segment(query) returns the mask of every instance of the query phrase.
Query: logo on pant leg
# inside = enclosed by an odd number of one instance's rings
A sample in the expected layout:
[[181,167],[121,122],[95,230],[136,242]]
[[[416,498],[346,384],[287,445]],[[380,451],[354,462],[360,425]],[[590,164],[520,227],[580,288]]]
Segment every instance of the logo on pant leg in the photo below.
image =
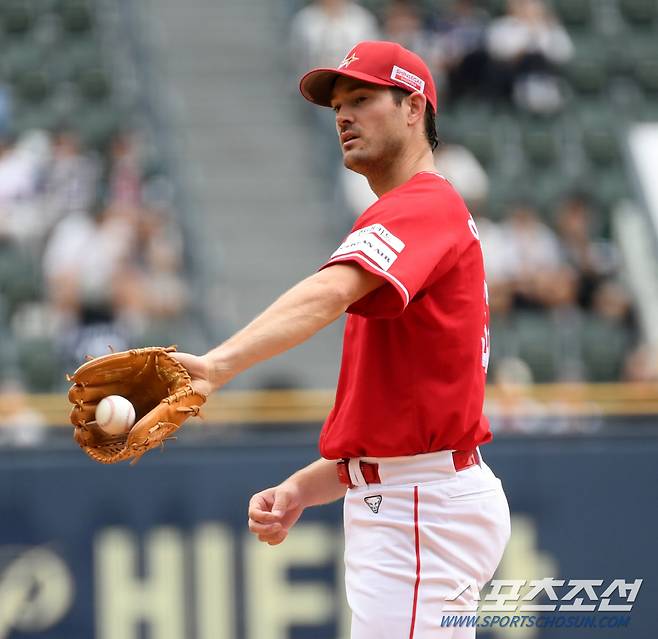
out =
[[373,513],[377,514],[382,500],[382,495],[375,495],[373,496],[369,496],[364,498],[365,503],[369,506]]

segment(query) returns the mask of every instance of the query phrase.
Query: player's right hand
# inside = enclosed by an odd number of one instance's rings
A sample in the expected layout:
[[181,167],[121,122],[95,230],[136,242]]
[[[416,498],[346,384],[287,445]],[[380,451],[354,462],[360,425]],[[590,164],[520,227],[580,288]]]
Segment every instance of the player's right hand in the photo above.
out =
[[293,484],[285,482],[278,486],[270,488],[255,494],[251,499],[249,505],[249,530],[257,535],[258,539],[271,545],[281,544],[287,536],[289,531],[299,518],[305,507],[301,502],[299,492]]
[[215,390],[211,380],[211,373],[210,364],[208,358],[204,356],[197,356],[192,354],[181,352],[174,352],[170,355],[180,362],[190,374],[192,386],[197,393],[207,397]]

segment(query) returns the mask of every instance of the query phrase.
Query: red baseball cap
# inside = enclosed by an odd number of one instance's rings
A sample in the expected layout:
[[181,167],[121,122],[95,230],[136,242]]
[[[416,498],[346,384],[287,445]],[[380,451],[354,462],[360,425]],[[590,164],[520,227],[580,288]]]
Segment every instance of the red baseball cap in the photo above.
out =
[[423,93],[436,113],[437,105],[436,88],[431,74],[425,62],[416,54],[406,49],[397,43],[384,41],[364,41],[355,45],[336,68],[316,68],[305,74],[300,81],[300,92],[309,101],[322,106],[330,106],[331,95],[336,80],[339,76],[357,79],[369,83],[384,86],[396,86],[411,93],[417,91]]

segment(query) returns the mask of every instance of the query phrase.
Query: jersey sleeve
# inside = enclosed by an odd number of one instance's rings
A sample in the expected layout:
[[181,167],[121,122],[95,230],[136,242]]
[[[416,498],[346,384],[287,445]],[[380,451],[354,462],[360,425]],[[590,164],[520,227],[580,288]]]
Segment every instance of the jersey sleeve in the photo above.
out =
[[437,279],[454,265],[459,254],[459,247],[464,238],[462,226],[467,229],[468,212],[456,209],[450,197],[443,203],[429,205],[423,197],[381,199],[367,211],[357,222],[349,235],[321,268],[325,268],[337,263],[352,262],[385,280],[385,284],[349,307],[347,312],[374,318],[390,318],[401,314],[410,302],[429,284]]

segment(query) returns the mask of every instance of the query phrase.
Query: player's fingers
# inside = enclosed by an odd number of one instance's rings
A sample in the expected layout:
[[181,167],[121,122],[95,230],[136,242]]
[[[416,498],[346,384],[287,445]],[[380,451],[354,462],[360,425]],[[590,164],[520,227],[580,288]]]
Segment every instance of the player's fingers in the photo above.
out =
[[252,520],[255,522],[262,524],[271,524],[276,523],[280,521],[280,517],[276,514],[270,512],[257,509],[250,509],[248,514],[250,522]]
[[272,511],[272,506],[274,502],[274,497],[271,490],[267,490],[256,494],[251,497],[248,507],[249,511],[253,509],[268,512]]
[[249,521],[249,529],[252,533],[259,534],[267,534],[276,533],[281,530],[281,524],[277,522],[267,524],[262,522],[256,521],[250,518]]
[[280,517],[283,517],[290,508],[292,504],[291,503],[291,495],[287,491],[283,490],[278,490],[275,495],[274,502],[272,506],[271,511],[276,514]]
[[287,535],[287,531],[281,530],[279,532],[266,534],[259,534],[258,537],[259,541],[266,543],[270,545],[277,545],[281,543],[285,539]]
[[273,498],[267,491],[256,494],[252,497],[249,503],[248,510],[248,516],[258,522],[267,523],[276,521],[280,518],[276,514],[272,513]]
[[271,539],[267,541],[268,544],[272,546],[277,545],[283,542],[287,537],[288,533],[286,530],[282,530],[281,532],[276,535]]

